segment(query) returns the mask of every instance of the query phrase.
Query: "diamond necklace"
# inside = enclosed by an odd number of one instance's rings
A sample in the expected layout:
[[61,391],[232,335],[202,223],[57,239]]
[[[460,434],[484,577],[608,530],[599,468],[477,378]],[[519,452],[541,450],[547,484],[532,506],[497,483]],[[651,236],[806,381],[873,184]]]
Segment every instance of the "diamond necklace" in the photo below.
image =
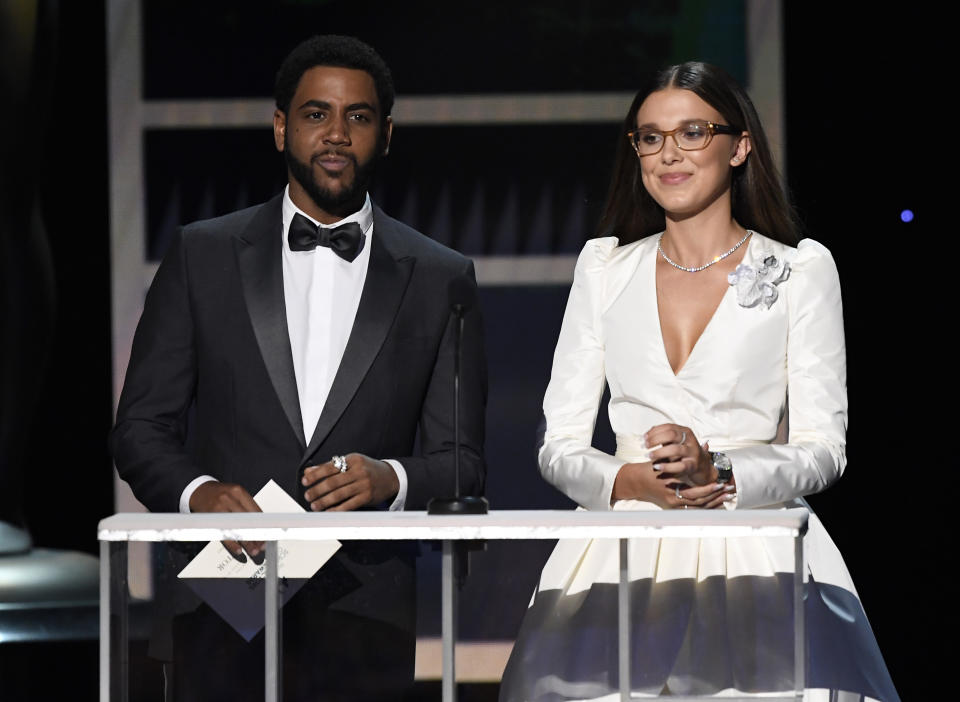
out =
[[748,230],[743,238],[729,250],[724,253],[717,256],[707,263],[698,267],[685,267],[675,262],[668,257],[663,250],[661,245],[663,234],[660,235],[657,246],[659,253],[667,263],[680,270],[691,273],[699,272],[713,265],[729,256],[742,246],[750,235],[752,231]]

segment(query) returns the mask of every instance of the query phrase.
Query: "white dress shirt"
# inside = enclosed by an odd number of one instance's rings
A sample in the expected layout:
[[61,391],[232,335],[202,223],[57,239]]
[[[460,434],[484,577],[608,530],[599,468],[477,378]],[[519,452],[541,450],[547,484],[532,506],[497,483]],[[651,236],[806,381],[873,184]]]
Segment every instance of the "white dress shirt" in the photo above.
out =
[[[362,250],[352,262],[344,261],[329,248],[320,246],[310,251],[292,251],[289,246],[287,234],[295,214],[299,213],[315,224],[321,224],[293,204],[288,186],[284,193],[282,207],[282,268],[286,316],[305,438],[309,444],[344,354],[356,315],[368,269],[373,231],[373,213],[369,195],[360,210],[339,221],[324,227],[333,228],[352,221],[359,224],[365,238]],[[397,460],[386,459],[398,475],[399,491],[389,510],[403,510],[407,489],[407,480],[404,468]],[[189,500],[197,486],[215,478],[205,475],[197,478],[185,487],[180,500],[180,512],[189,512]]]

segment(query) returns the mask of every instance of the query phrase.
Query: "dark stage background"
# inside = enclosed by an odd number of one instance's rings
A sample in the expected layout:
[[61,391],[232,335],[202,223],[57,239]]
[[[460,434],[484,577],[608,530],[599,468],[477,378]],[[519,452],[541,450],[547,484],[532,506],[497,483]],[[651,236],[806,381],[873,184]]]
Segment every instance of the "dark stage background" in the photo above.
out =
[[[905,267],[930,250],[915,247],[932,233],[928,196],[908,161],[923,141],[889,140],[892,125],[922,126],[927,118],[915,100],[922,59],[918,20],[907,9],[885,20],[836,4],[784,3],[786,175],[808,235],[827,245],[836,257],[844,292],[851,416],[847,475],[831,490],[810,500],[846,559],[902,699],[925,699],[926,665],[917,666],[917,643],[931,640],[927,621],[914,612],[935,607],[942,541],[922,534],[940,528],[929,516],[930,482],[903,478],[926,470],[925,462],[900,448],[919,439],[935,449],[934,390],[919,374],[930,365],[929,348],[915,341],[932,325],[934,299]],[[647,3],[663,24],[643,24],[627,2],[571,3],[545,16],[539,5],[488,3],[467,12],[420,1],[363,13],[346,3],[277,3],[302,22],[282,23],[260,3],[144,2],[144,82],[148,98],[270,95],[273,72],[289,46],[313,31],[357,34],[381,49],[395,76],[399,94],[466,92],[631,90],[648,70],[668,61],[704,58],[745,77],[744,55],[730,46],[743,41],[743,3],[676,2]],[[112,468],[105,444],[112,418],[105,19],[102,3],[45,3],[44,46],[54,86],[11,123],[30,143],[49,252],[55,314],[51,336],[27,353],[16,335],[1,339],[7,370],[19,351],[37,404],[24,420],[15,458],[24,478],[0,498],[8,519],[23,519],[38,545],[96,552],[95,523],[113,512]],[[397,127],[394,148],[375,195],[387,210],[443,240],[470,255],[576,252],[589,232],[603,196],[618,126],[511,127],[509,162],[490,164],[489,154],[503,148],[503,133],[489,127]],[[566,286],[484,288],[482,292],[490,355],[489,494],[493,508],[565,507],[570,503],[538,479],[534,459],[534,432],[566,295]],[[154,131],[144,139],[145,164],[154,186],[146,193],[150,257],[161,257],[169,225],[269,197],[284,179],[268,133]],[[464,636],[481,639],[512,636],[547,552],[542,544],[525,552],[523,569],[510,548],[494,546],[474,557],[474,575],[463,598],[481,613],[492,590],[511,603],[501,618],[465,615]],[[456,225],[479,199],[484,210],[514,212],[511,223],[487,220],[483,230]],[[95,653],[72,673],[78,699],[93,699],[96,682]],[[219,161],[223,177],[212,183],[193,165]],[[499,169],[503,178],[495,185],[479,186],[472,173]],[[415,199],[391,185],[403,179],[415,184]],[[619,15],[621,20],[583,30],[584,24]],[[608,37],[604,43],[571,40],[579,35]],[[690,23],[688,32],[676,32],[669,19]],[[917,213],[913,222],[900,222],[905,207]],[[420,595],[429,602],[437,595],[427,586]],[[312,21],[326,5],[327,23]],[[553,226],[529,226],[543,215]],[[430,37],[414,44],[397,38]],[[425,616],[424,629],[439,628]]]

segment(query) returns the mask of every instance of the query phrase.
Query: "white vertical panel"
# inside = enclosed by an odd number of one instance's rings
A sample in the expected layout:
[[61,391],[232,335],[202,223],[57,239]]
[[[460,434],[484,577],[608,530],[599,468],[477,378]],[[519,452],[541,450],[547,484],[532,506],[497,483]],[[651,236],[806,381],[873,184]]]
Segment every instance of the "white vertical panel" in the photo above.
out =
[[[145,201],[143,168],[141,13],[140,0],[107,0],[106,10],[107,32],[108,127],[111,261],[113,378],[113,394],[115,410],[129,360],[131,343],[141,313],[145,289],[143,271],[146,258],[145,233]],[[131,545],[128,561],[130,593],[137,598],[151,597],[150,550],[147,544]],[[115,507],[118,512],[136,512],[145,511],[126,484],[114,473]]]

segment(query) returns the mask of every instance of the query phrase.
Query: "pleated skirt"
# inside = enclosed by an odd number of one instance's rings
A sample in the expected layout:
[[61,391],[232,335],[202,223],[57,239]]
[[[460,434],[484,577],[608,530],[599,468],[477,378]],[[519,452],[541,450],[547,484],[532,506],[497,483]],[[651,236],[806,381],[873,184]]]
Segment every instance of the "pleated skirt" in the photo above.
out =
[[[792,538],[752,537],[691,539],[633,539],[629,540],[630,672],[633,694],[639,697],[686,696],[747,697],[788,693],[794,689],[794,645],[793,626],[794,546]],[[560,540],[545,566],[523,622],[501,684],[500,702],[562,702],[619,699],[617,603],[619,576],[619,542],[615,540]],[[898,697],[843,559],[818,518],[812,511],[804,544],[805,558],[804,611],[807,645],[806,700],[829,702],[872,700],[899,702]],[[616,509],[660,509],[648,502],[617,502]],[[778,506],[810,508],[803,499]]]

